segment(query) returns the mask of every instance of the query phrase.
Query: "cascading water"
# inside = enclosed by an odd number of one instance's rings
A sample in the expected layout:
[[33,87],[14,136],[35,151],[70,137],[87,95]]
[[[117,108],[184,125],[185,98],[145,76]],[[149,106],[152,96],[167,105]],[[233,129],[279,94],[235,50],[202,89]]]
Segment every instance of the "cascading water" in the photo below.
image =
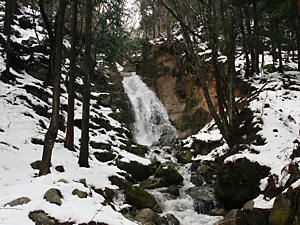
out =
[[[143,82],[139,76],[134,73],[130,74],[124,74],[123,85],[126,92],[130,100],[135,116],[135,121],[133,131],[137,143],[150,146],[151,153],[147,156],[150,158],[154,158],[162,162],[171,161],[176,162],[175,156],[163,150],[166,149],[170,149],[167,146],[176,140],[176,130],[170,123],[166,110],[153,91]],[[190,181],[190,165],[186,165],[179,168],[180,173],[183,175],[184,179],[183,185],[180,189],[180,197],[175,199],[162,192],[158,189],[150,191],[157,199],[163,210],[163,214],[174,214],[179,220],[181,225],[189,225],[193,224],[202,225],[214,225],[221,217],[212,217],[207,215],[199,214],[194,210],[194,199],[186,193],[188,189],[194,186]],[[159,156],[156,152],[160,152]],[[159,147],[160,151],[157,151]]]
[[176,130],[171,124],[168,117],[166,110],[153,91],[143,82],[139,76],[132,72],[132,75],[124,77],[123,82],[124,88],[129,98],[131,103],[134,110],[135,117],[134,130],[134,135],[138,143],[144,145],[154,145],[159,144],[166,145],[173,142],[176,138]]

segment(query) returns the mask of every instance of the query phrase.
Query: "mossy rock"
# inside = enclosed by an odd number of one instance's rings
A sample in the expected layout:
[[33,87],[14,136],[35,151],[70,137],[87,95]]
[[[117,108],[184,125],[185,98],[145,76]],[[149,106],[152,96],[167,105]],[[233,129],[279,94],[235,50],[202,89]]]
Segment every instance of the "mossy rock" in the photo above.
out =
[[185,150],[178,152],[177,157],[177,159],[179,163],[183,163],[184,164],[189,163],[191,162],[193,157],[193,153],[189,150]]
[[116,185],[117,186],[121,189],[123,189],[128,188],[132,186],[132,183],[118,176],[110,176],[109,179],[112,184],[112,185]]
[[161,178],[169,185],[177,185],[182,183],[183,182],[183,178],[181,174],[177,171],[173,165],[169,164],[163,164],[159,166],[155,173],[155,177],[160,178]]
[[101,162],[106,162],[111,161],[115,159],[117,155],[111,152],[95,152],[94,154],[97,160]]
[[15,207],[13,206],[23,205],[29,203],[31,200],[27,197],[22,197],[18,198],[9,202],[6,204],[4,205],[6,206]]
[[126,189],[124,193],[125,193],[126,201],[130,204],[139,209],[147,208],[154,209],[158,206],[158,204],[156,200],[152,195],[141,188],[139,187],[132,187],[127,189]]
[[72,194],[78,196],[80,198],[87,198],[88,197],[88,193],[85,192],[78,189],[74,189],[72,192]]
[[141,182],[140,187],[144,189],[154,189],[163,187],[167,186],[167,184],[163,179],[159,178],[150,178],[146,180]]
[[146,179],[153,174],[152,170],[149,165],[144,165],[140,163],[135,161],[131,161],[130,163],[119,161],[117,161],[117,167],[120,169],[125,171],[131,175],[132,175],[133,178],[138,181],[142,181]]
[[230,162],[220,167],[218,172],[218,176],[215,185],[215,193],[217,200],[223,204],[227,209],[237,208],[241,208],[245,203],[252,199],[256,197],[260,194],[260,189],[259,187],[261,179],[269,175],[270,170],[268,167],[259,165],[256,161],[255,163],[249,161],[248,159],[243,158],[238,160],[234,162]]
[[61,198],[62,200],[62,195],[60,191],[57,189],[52,188],[50,189],[45,193],[44,198],[45,200],[49,202],[57,205],[61,205],[62,203]]

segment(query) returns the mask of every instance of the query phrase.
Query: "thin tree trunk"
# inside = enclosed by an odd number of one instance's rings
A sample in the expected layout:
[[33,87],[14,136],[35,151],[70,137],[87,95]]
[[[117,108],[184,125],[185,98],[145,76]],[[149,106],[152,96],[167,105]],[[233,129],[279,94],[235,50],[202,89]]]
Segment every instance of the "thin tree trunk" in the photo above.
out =
[[65,16],[66,2],[65,0],[59,0],[59,6],[57,14],[58,14],[57,19],[57,25],[55,39],[55,50],[53,54],[54,58],[53,79],[53,90],[52,111],[50,125],[48,131],[46,132],[44,144],[42,160],[39,173],[40,175],[44,175],[50,173],[50,169],[52,152],[57,135],[58,131],[59,114],[60,102],[60,85],[61,69],[62,55],[63,43],[62,45],[63,37],[64,20]]
[[296,34],[297,44],[298,60],[298,71],[300,71],[300,0],[294,0],[295,2],[294,6],[295,10],[296,24],[295,29],[296,27]]
[[278,54],[279,66],[278,71],[281,73],[283,73],[283,65],[282,50],[280,34],[279,23],[278,18],[275,18],[275,22],[274,26],[275,24],[276,38],[276,43],[278,50]]
[[73,0],[72,11],[72,22],[71,26],[72,31],[71,46],[70,67],[69,81],[68,88],[68,107],[67,128],[65,144],[65,147],[69,149],[70,150],[74,150],[74,113],[75,93],[74,89],[75,83],[75,77],[76,79],[75,71],[76,67],[77,45],[78,41],[77,40],[77,22],[78,4],[78,0]]
[[89,155],[89,130],[90,96],[90,77],[93,70],[91,60],[91,46],[92,40],[91,38],[92,34],[91,30],[93,9],[92,0],[86,0],[86,10],[85,14],[86,18],[85,29],[85,55],[84,59],[85,69],[84,82],[83,105],[83,110],[82,127],[81,142],[79,158],[79,167],[89,167],[88,159]]

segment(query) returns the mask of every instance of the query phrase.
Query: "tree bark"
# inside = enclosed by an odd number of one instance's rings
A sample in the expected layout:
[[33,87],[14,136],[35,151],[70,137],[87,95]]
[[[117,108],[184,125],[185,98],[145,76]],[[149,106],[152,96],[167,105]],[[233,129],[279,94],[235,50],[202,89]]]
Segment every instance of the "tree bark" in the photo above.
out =
[[92,19],[93,9],[92,0],[86,0],[85,3],[86,4],[85,13],[86,18],[85,25],[85,55],[84,59],[85,71],[84,79],[83,108],[82,129],[81,138],[81,142],[79,158],[79,167],[89,167],[88,159],[89,155],[89,118],[90,110],[89,112],[90,104],[90,77],[93,70],[92,65],[91,55],[92,33],[91,29],[92,23]]
[[48,131],[46,132],[44,144],[42,160],[40,168],[39,175],[45,175],[50,173],[50,169],[52,152],[57,135],[58,131],[59,112],[60,106],[60,88],[61,68],[62,56],[63,42],[62,44],[63,38],[63,32],[65,15],[66,1],[64,0],[60,0],[57,15],[57,23],[56,21],[57,26],[56,30],[57,30],[55,37],[55,46],[53,55],[54,57],[53,79],[53,90],[52,111],[50,125]]
[[71,46],[70,67],[69,81],[68,86],[68,107],[67,128],[65,144],[65,147],[73,151],[74,149],[74,115],[75,93],[75,89],[74,91],[75,81],[76,76],[75,73],[76,67],[77,45],[78,41],[77,40],[77,22],[78,4],[78,0],[73,0],[72,11],[72,20],[71,25],[72,29]]

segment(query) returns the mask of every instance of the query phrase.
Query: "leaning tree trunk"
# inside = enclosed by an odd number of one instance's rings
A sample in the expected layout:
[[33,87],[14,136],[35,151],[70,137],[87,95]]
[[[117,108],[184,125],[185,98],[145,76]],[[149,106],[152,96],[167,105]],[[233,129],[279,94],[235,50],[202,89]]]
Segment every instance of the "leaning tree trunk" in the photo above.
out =
[[62,56],[63,42],[62,44],[63,38],[63,33],[65,13],[66,4],[66,0],[59,0],[59,6],[57,14],[55,42],[55,50],[53,54],[54,58],[53,77],[53,90],[52,111],[50,125],[48,131],[46,132],[44,144],[42,160],[39,173],[40,175],[44,175],[50,173],[50,169],[52,152],[55,141],[58,131],[59,114],[60,102],[60,86],[61,68]]
[[85,14],[86,18],[85,27],[85,55],[84,60],[85,70],[84,81],[83,104],[83,110],[82,127],[81,142],[79,158],[79,167],[89,167],[88,159],[89,155],[89,130],[90,98],[90,76],[93,70],[92,66],[91,57],[91,47],[92,39],[91,41],[92,31],[91,32],[93,8],[92,0],[86,0],[86,10]]
[[67,128],[65,144],[65,147],[69,149],[70,150],[74,150],[74,113],[75,93],[74,89],[75,83],[76,58],[77,54],[76,50],[77,44],[77,22],[78,4],[78,0],[73,0],[72,11],[73,16],[72,17],[72,31],[71,46],[70,67],[69,81],[68,88],[68,107]]

